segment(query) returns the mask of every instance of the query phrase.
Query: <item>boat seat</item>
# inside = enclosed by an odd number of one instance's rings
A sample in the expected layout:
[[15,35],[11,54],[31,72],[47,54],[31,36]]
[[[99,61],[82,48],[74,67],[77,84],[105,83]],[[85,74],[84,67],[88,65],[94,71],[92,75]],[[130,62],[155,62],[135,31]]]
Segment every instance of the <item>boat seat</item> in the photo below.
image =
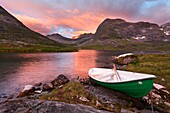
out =
[[96,79],[104,82],[113,81],[121,81],[121,79],[120,79],[117,71],[113,70],[107,71],[109,72],[104,72],[103,70],[101,71],[96,71],[92,70],[90,74],[90,76],[94,77]]

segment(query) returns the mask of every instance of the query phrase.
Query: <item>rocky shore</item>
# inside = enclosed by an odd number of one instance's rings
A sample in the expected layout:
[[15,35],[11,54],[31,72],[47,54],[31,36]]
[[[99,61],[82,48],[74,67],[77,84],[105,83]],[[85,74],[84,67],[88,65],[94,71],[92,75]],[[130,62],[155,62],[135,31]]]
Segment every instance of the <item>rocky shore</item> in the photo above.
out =
[[136,112],[145,113],[166,113],[170,112],[168,108],[170,107],[170,95],[164,86],[154,83],[154,86],[150,93],[146,97],[136,99],[128,96],[126,94],[99,86],[91,81],[89,78],[83,79],[75,78],[77,79],[69,80],[65,75],[60,75],[50,83],[38,83],[34,85],[26,85],[23,89],[17,96],[5,95],[0,95],[0,113],[57,113],[107,113],[111,112],[120,113],[132,113]]

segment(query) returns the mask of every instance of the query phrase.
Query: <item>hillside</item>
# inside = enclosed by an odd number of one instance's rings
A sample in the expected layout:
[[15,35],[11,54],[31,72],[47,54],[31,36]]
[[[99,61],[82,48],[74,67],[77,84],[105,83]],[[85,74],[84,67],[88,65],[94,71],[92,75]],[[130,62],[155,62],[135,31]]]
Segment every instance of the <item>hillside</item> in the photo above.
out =
[[0,45],[3,46],[7,46],[11,47],[12,46],[16,47],[20,46],[29,46],[46,45],[53,45],[57,44],[56,42],[51,40],[44,36],[38,33],[33,31],[28,28],[22,23],[13,16],[6,11],[5,9],[0,6]]
[[170,35],[168,34],[167,27],[169,25],[165,24],[163,28],[155,23],[144,22],[140,22],[134,23],[124,21],[126,20],[118,19],[106,19],[100,24],[96,31],[96,32],[93,37],[89,40],[79,45],[81,48],[90,49],[109,49],[114,50],[112,49],[131,50],[168,50],[170,47],[170,43],[169,45],[170,39]]
[[65,44],[71,44],[78,45],[87,41],[91,39],[93,35],[92,33],[88,33],[82,34],[76,39],[72,39],[64,37],[61,35],[57,33],[55,34],[47,35],[48,38],[57,42]]

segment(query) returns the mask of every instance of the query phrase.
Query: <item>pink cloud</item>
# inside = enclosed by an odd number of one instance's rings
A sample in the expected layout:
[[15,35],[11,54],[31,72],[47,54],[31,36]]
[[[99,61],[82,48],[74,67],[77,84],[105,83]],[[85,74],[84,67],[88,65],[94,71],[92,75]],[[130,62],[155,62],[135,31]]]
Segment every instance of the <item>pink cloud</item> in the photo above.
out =
[[35,18],[24,15],[18,14],[13,15],[20,20],[27,26],[32,29],[43,34],[48,34],[50,31],[52,26],[55,26],[57,28],[59,26],[67,26],[67,27],[75,29],[76,31],[73,32],[73,35],[79,35],[79,33],[83,33],[90,32],[94,33],[97,27],[103,20],[103,16],[98,15],[94,15],[90,13],[85,13],[87,14],[76,15],[78,16],[72,16],[65,18],[61,19],[53,18],[48,17],[48,19]]
[[[137,1],[129,0],[113,0],[115,1],[109,0],[88,0],[88,2],[85,0],[50,0],[50,2],[46,0],[37,0],[33,1],[29,0],[14,0],[16,1],[10,0],[4,0],[0,2],[1,5],[21,21],[27,26],[33,30],[34,30],[43,34],[47,34],[52,32],[54,27],[57,33],[58,32],[60,31],[59,27],[62,26],[62,29],[73,29],[71,30],[64,30],[67,31],[62,33],[71,32],[67,34],[77,35],[76,36],[80,34],[81,33],[90,32],[94,33],[99,24],[105,19],[108,18],[120,18],[125,19],[128,21],[146,21],[155,22],[161,24],[165,23],[165,22],[169,21],[170,16],[168,11],[170,10],[169,7],[165,1],[165,3],[160,0],[135,0]],[[151,5],[148,9],[147,4],[151,4],[153,3],[155,4]],[[157,13],[154,12],[157,11]]]
[[51,28],[50,27],[52,22],[49,20],[44,20],[36,18],[28,17],[30,16],[15,14],[17,15],[14,15],[16,18],[20,20],[27,26],[31,29],[37,32],[39,32],[45,35],[51,31]]
[[100,23],[103,21],[103,16],[97,15],[99,16],[95,15],[94,15],[90,13],[85,13],[87,14],[83,14],[69,17],[68,18],[60,19],[57,23],[62,25],[66,25],[72,28],[74,28],[82,30],[89,30],[95,32],[92,30],[96,29],[96,28],[99,24]]
[[[107,14],[104,14],[100,13],[100,14],[92,12],[88,12],[87,10],[83,10],[79,8],[70,8],[70,9],[59,7],[49,7],[48,3],[47,5],[37,2],[33,2],[27,1],[27,2],[20,0],[19,0],[20,2],[19,3],[15,2],[8,2],[11,0],[6,0],[8,1],[3,1],[3,6],[4,4],[5,8],[9,9],[12,14],[21,21],[27,26],[31,29],[41,33],[43,34],[47,34],[50,33],[52,27],[58,28],[58,26],[66,26],[74,30],[72,33],[74,35],[79,35],[79,33],[83,33],[90,32],[94,33],[97,28],[97,27],[104,19],[108,17]],[[18,13],[19,11],[19,15]]]

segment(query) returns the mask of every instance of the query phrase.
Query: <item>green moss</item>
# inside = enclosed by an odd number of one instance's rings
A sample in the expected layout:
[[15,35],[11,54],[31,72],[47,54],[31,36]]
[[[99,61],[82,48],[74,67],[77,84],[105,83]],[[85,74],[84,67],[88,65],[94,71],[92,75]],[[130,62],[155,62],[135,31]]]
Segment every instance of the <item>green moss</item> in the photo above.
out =
[[[51,93],[51,94],[43,96],[42,95],[42,99],[57,100],[61,100],[69,102],[74,99],[76,100],[74,101],[78,101],[76,102],[81,101],[77,98],[84,97],[88,97],[89,95],[89,94],[80,83],[72,82],[71,82],[67,84],[66,83],[65,87],[62,88],[58,90],[58,89],[53,90]],[[91,101],[93,101],[92,99]]]
[[[70,82],[68,83],[63,87],[59,89],[54,89],[51,93],[47,94],[41,96],[40,99],[47,100],[58,101],[67,102],[65,103],[79,104],[83,104],[87,105],[92,106],[98,109],[103,109],[111,111],[117,111],[111,107],[110,104],[103,103],[98,99],[97,98],[97,97],[93,95],[86,90],[83,85],[78,82]],[[83,101],[79,98],[85,98],[89,101]],[[97,101],[101,104],[100,105],[96,105]],[[117,110],[118,112],[118,109]],[[120,112],[120,109],[119,110]]]

